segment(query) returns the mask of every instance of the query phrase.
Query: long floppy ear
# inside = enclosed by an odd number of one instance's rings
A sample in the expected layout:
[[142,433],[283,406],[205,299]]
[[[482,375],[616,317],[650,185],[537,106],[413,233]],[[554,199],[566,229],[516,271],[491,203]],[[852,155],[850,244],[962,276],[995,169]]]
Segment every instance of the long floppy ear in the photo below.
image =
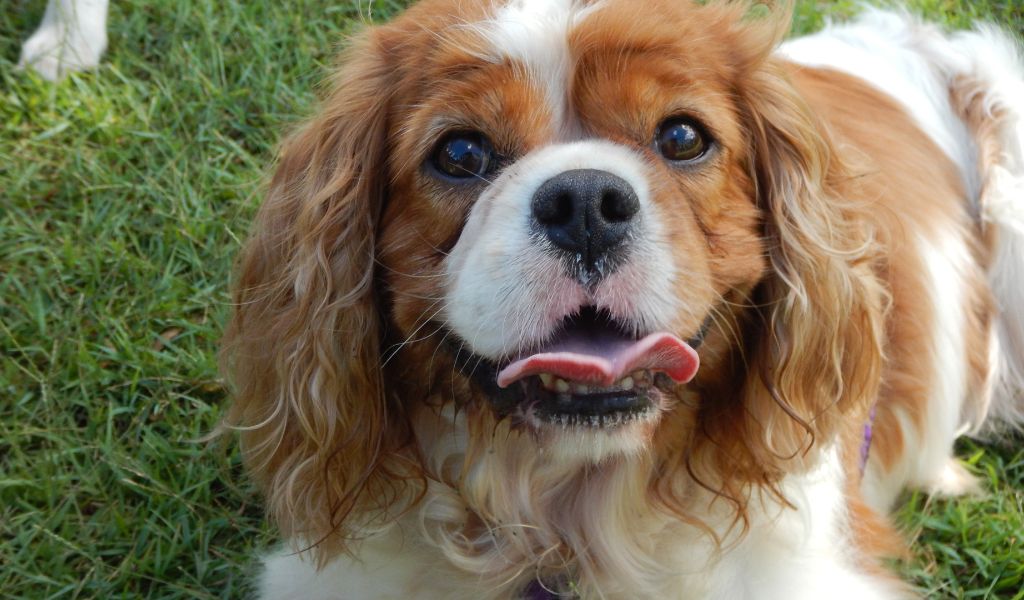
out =
[[246,465],[265,494],[268,510],[287,538],[302,546],[316,546],[321,561],[345,548],[345,539],[356,526],[348,518],[372,512],[379,519],[388,507],[367,504],[373,499],[396,496],[381,489],[408,475],[398,451],[410,438],[401,406],[388,404],[379,359],[382,328],[374,287],[375,231],[384,193],[388,108],[393,92],[381,34],[371,29],[350,46],[330,93],[317,114],[284,144],[279,163],[240,260],[234,294],[234,312],[226,333],[221,361],[234,387],[234,402],[226,417],[227,425],[241,431],[241,443]]
[[[784,499],[779,484],[784,475],[811,464],[819,449],[835,442],[842,419],[864,419],[878,392],[882,363],[886,294],[877,276],[878,252],[866,207],[857,201],[855,173],[836,151],[827,127],[811,110],[791,80],[785,64],[772,53],[789,26],[792,3],[782,2],[777,13],[761,19],[741,19],[722,11],[728,20],[722,25],[733,37],[731,58],[737,71],[735,91],[748,140],[746,167],[756,187],[756,200],[763,213],[763,235],[769,266],[752,299],[757,311],[747,326],[741,388],[733,401],[711,402],[701,408],[701,424],[693,455],[704,459],[690,459],[690,471],[702,481],[714,482],[716,473],[730,473],[729,479],[716,483],[719,494],[737,503],[739,518],[751,485]],[[746,2],[725,2],[725,8],[744,7]]]
[[877,395],[882,365],[886,294],[878,279],[878,249],[867,207],[857,199],[855,174],[836,152],[825,125],[812,112],[789,79],[783,65],[771,57],[749,74],[744,92],[751,143],[751,167],[765,219],[764,231],[770,268],[757,299],[763,318],[745,400],[748,416],[757,422],[761,467],[806,453],[815,442],[830,443],[844,415],[862,416]]

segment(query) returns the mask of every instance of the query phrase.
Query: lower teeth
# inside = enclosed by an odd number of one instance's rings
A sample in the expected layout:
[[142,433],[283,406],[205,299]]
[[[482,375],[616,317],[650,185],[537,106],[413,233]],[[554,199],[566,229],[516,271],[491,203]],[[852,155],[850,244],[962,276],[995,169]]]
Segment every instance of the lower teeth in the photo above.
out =
[[551,374],[545,373],[538,375],[542,387],[547,390],[559,394],[572,393],[578,395],[624,391],[630,391],[634,389],[645,389],[651,386],[654,378],[653,374],[647,371],[637,371],[606,388],[589,386],[585,384],[571,382],[558,378]]

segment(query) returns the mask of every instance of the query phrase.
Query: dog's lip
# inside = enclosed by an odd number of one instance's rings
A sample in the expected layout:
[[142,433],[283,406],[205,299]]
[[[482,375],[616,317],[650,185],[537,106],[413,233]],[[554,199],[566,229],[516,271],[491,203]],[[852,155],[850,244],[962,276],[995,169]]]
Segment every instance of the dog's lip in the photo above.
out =
[[[662,401],[659,389],[652,387],[642,391],[625,391],[582,394],[531,393],[527,391],[528,402],[521,407],[525,418],[537,426],[583,427],[593,429],[611,429],[646,420],[656,413]],[[536,392],[536,386],[531,386],[527,383],[528,388]]]

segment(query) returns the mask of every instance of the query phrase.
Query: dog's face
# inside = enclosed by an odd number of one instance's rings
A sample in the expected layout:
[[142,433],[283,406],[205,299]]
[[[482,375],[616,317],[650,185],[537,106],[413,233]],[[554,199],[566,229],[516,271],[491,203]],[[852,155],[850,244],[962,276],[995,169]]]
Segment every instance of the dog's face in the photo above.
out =
[[[413,54],[408,76],[399,77],[389,133],[387,204],[380,223],[380,277],[388,291],[386,308],[398,331],[391,339],[425,368],[451,378],[451,367],[439,369],[439,354],[448,354],[495,412],[547,437],[581,433],[612,437],[621,451],[643,447],[662,413],[674,403],[676,388],[690,380],[698,368],[697,348],[706,336],[722,337],[715,321],[742,303],[765,269],[765,248],[741,106],[735,92],[734,72],[707,69],[710,64],[727,64],[733,48],[703,32],[707,24],[669,16],[681,10],[669,2],[660,10],[636,14],[628,2],[556,2],[513,2],[481,14],[459,14],[450,3],[420,5],[420,14],[443,14],[448,21],[403,42]],[[431,381],[430,373],[421,373],[414,380]],[[573,445],[586,453],[591,446],[585,442]]]
[[[349,50],[332,91],[315,118],[288,142],[243,257],[225,355],[238,392],[228,420],[246,427],[242,437],[249,464],[285,534],[325,543],[326,555],[345,545],[335,533],[358,514],[388,519],[392,505],[414,503],[426,479],[452,481],[473,512],[494,515],[505,477],[493,472],[513,463],[523,478],[546,469],[549,485],[575,486],[574,473],[608,464],[627,464],[655,505],[689,519],[688,481],[730,498],[741,512],[750,485],[771,486],[813,454],[813,439],[830,437],[845,413],[867,404],[880,366],[881,306],[857,212],[834,187],[850,179],[823,132],[770,54],[789,18],[749,18],[746,2],[710,2],[606,0],[490,1],[426,0],[393,22],[364,34]],[[455,437],[436,438],[439,419],[454,412],[468,417]],[[434,456],[454,439],[464,439],[461,461]]]

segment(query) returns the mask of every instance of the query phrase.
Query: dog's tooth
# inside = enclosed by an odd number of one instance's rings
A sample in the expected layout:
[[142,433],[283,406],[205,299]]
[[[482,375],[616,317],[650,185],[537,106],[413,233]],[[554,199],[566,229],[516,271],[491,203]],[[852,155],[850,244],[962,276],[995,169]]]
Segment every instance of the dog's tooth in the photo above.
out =
[[589,394],[590,390],[589,386],[582,384],[574,384],[573,389],[574,393],[579,394]]
[[568,393],[571,388],[570,384],[566,381],[562,379],[556,379],[554,383],[555,390],[560,393]]
[[543,387],[547,389],[551,389],[554,381],[554,375],[547,373],[541,373],[538,378],[541,380]]
[[650,373],[646,371],[639,370],[632,373],[631,376],[634,380],[635,386],[646,387],[650,385],[651,381]]
[[633,389],[634,385],[634,380],[632,376],[628,376],[619,382],[620,387],[624,390],[628,391]]

